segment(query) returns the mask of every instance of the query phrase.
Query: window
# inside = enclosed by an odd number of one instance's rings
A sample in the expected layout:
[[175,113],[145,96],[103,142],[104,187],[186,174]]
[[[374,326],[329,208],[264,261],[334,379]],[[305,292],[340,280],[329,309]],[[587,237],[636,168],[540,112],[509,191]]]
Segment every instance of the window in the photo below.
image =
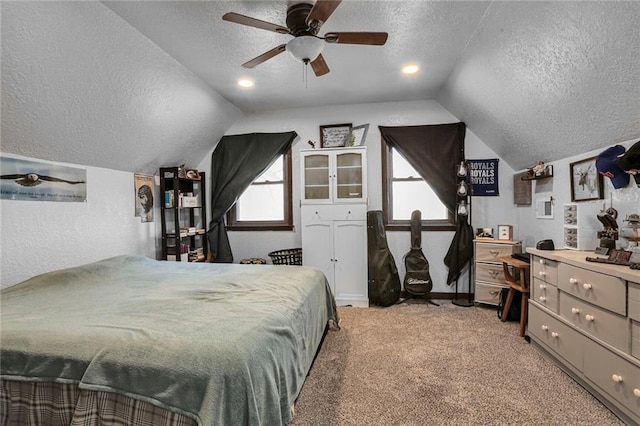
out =
[[389,147],[383,142],[382,168],[383,190],[383,209],[386,228],[390,230],[410,230],[410,221],[411,213],[415,210],[421,210],[423,229],[434,230],[455,230],[454,221],[454,216],[441,201],[429,185],[401,155],[394,149]]
[[292,169],[292,158],[291,149],[279,158],[247,188],[227,214],[227,229],[235,231],[280,230],[293,230],[292,215],[292,185],[291,181]]

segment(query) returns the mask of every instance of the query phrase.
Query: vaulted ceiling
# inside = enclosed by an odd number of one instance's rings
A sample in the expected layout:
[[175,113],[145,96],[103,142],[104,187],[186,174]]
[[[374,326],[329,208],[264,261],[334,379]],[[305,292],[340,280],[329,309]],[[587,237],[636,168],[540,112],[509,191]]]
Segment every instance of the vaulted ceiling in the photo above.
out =
[[[322,53],[331,71],[322,77],[315,77],[309,68],[305,84],[303,65],[296,62],[285,52],[252,69],[242,68],[241,64],[289,40],[292,36],[222,21],[222,14],[234,12],[284,26],[287,6],[295,2],[277,1],[231,0],[227,1],[102,1],[112,12],[185,67],[238,109],[246,112],[328,105],[427,99],[434,99],[461,120],[515,170],[521,169],[540,160],[550,161],[640,137],[640,2],[582,2],[371,0],[344,0],[321,28],[320,34],[339,31],[385,31],[390,36],[384,46],[326,44]],[[420,71],[414,76],[403,76],[399,68],[410,62],[420,65]],[[249,90],[238,87],[237,80],[244,77],[252,79],[256,85]],[[3,37],[8,29],[3,19]]]

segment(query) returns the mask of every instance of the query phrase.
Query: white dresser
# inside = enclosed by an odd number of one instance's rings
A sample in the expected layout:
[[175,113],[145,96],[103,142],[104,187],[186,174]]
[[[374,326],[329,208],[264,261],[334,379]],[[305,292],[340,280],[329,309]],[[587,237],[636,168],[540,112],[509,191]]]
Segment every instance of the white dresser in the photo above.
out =
[[532,344],[554,359],[565,371],[606,405],[628,424],[640,424],[640,271],[621,266],[590,262],[585,261],[586,256],[593,256],[592,252],[568,250],[545,251],[528,248],[527,252],[531,253],[531,293],[529,303],[528,331]]

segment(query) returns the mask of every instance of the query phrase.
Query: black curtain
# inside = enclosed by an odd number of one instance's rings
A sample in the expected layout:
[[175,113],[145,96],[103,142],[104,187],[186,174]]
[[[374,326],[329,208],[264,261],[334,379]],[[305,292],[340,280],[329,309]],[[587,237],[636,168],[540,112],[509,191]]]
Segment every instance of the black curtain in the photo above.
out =
[[295,131],[281,133],[258,133],[224,136],[219,142],[212,155],[211,172],[211,220],[207,233],[211,262],[224,263],[233,263],[233,257],[224,222],[225,214],[234,205],[238,198],[258,176],[270,167],[276,159],[286,153],[291,147],[293,140],[298,136]]
[[456,188],[457,180],[456,167],[464,158],[464,141],[466,130],[465,123],[451,123],[451,124],[390,127],[379,126],[382,137],[386,144],[396,149],[432,188],[438,197],[449,210],[455,213],[457,203]]
[[[450,124],[391,127],[379,126],[382,137],[386,144],[396,149],[432,188],[444,205],[452,212],[456,212],[458,199],[456,191],[458,180],[456,173],[457,167],[464,159],[464,142],[466,131],[466,123],[460,122]],[[457,217],[456,232],[444,260],[445,265],[449,267],[447,284],[454,282],[459,276],[466,263],[470,261],[473,255],[473,228],[467,221],[467,217]]]

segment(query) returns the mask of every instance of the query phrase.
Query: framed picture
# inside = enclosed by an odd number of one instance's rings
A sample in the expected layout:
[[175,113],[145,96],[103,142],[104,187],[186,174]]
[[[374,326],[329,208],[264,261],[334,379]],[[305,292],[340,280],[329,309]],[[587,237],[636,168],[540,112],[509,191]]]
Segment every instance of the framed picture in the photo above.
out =
[[598,172],[596,168],[596,157],[592,157],[587,159],[576,162],[570,163],[571,197],[571,201],[582,201],[603,199],[604,195],[603,192],[603,177]]
[[511,241],[513,240],[513,226],[511,225],[498,225],[498,240],[502,240]]
[[554,207],[553,198],[549,197],[548,199],[542,198],[536,199],[535,208],[536,206],[536,218],[541,219],[554,219]]
[[320,144],[321,148],[343,147],[347,145],[351,134],[352,127],[352,123],[346,123],[342,124],[336,124],[320,126]]
[[476,233],[476,238],[493,239],[493,228],[477,228]]
[[348,146],[359,146],[363,145],[369,128],[369,123],[364,125],[356,126],[352,128],[348,144]]

